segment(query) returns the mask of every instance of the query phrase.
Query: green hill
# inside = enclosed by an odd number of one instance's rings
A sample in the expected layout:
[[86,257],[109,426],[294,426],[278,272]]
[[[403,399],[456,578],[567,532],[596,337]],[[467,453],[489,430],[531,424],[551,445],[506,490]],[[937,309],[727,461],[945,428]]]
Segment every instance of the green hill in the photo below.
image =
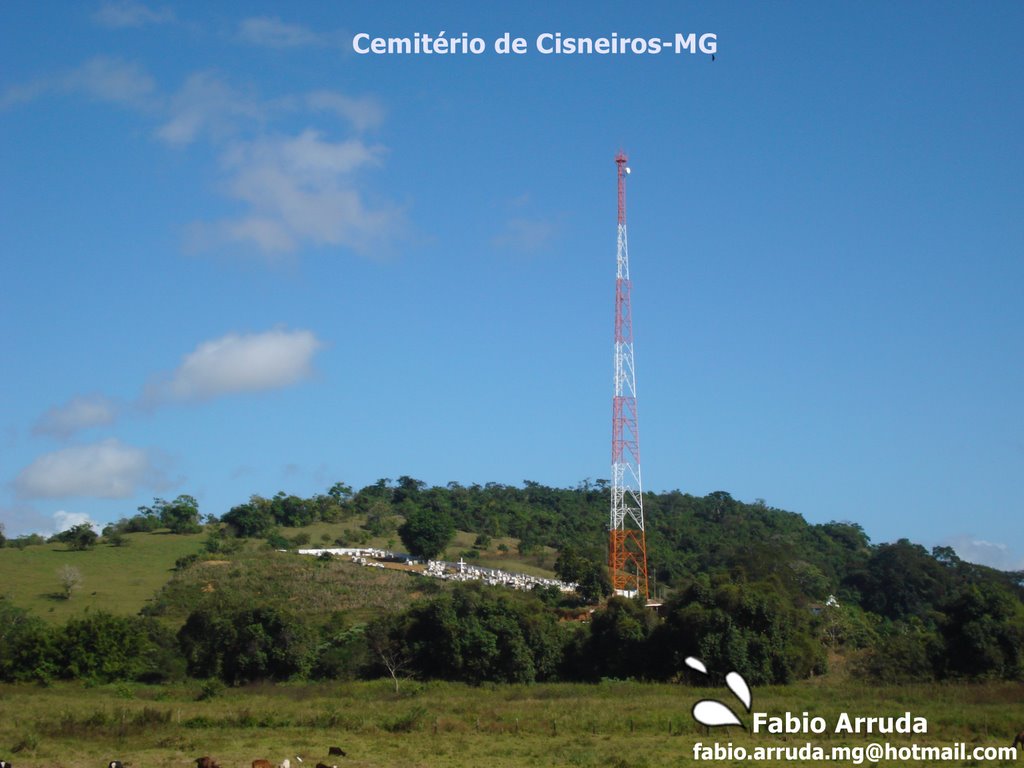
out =
[[[0,591],[15,604],[52,623],[58,623],[87,611],[105,611],[122,615],[136,615],[172,576],[175,562],[180,558],[201,551],[204,536],[199,534],[183,535],[158,532],[126,534],[127,545],[119,547],[101,544],[89,550],[72,551],[63,543],[49,543],[22,548],[5,547],[0,551]],[[58,571],[65,566],[75,567],[81,574],[81,584],[68,600],[63,597]]]
[[[164,531],[125,534],[126,545],[117,547],[102,542],[90,550],[75,551],[63,542],[0,548],[0,595],[53,625],[90,612],[103,611],[119,615],[134,615],[142,611],[162,618],[169,625],[180,625],[192,609],[214,594],[283,607],[302,614],[350,613],[354,620],[367,620],[386,607],[401,608],[423,591],[423,583],[402,573],[367,569],[339,559],[320,565],[312,558],[277,552],[254,540],[231,554],[206,553],[205,546],[209,533],[175,534]],[[486,549],[472,547],[478,534],[458,530],[447,552],[453,560],[470,553],[480,565],[553,578],[552,566],[557,552],[545,546],[529,556],[518,554],[518,538],[496,538]],[[280,529],[293,547],[296,539],[308,547],[337,546],[336,541],[364,531],[365,516],[354,516],[341,523],[316,522],[305,526]],[[65,599],[58,572],[67,565],[76,568],[82,576],[80,586]],[[386,535],[363,537],[362,545],[383,548],[401,546],[393,532]],[[189,556],[202,556],[191,567],[175,570],[175,563]]]
[[[734,499],[723,491],[697,497],[677,491],[645,494],[649,572],[664,603],[660,616],[619,597],[601,603],[591,615],[582,598],[549,590],[513,595],[476,586],[456,586],[399,572],[279,552],[297,547],[356,546],[402,549],[400,531],[415,545],[405,520],[417,520],[418,531],[455,531],[445,557],[550,577],[555,570],[594,575],[604,570],[609,487],[602,481],[565,490],[536,484],[432,487],[409,477],[377,482],[355,493],[339,482],[327,494],[305,499],[280,493],[269,499],[253,496],[201,530],[195,505],[182,507],[197,534],[175,535],[162,531],[124,534],[127,546],[100,545],[82,552],[60,543],[0,548],[0,573],[11,635],[0,634],[0,646],[18,634],[22,649],[0,654],[0,671],[10,679],[98,676],[102,679],[172,677],[183,662],[194,676],[221,676],[229,682],[302,676],[345,677],[378,673],[397,657],[421,676],[468,681],[640,677],[668,680],[686,674],[685,657],[696,654],[712,667],[738,670],[753,684],[783,683],[828,673],[830,663],[850,674],[883,682],[1024,678],[1024,576],[963,562],[951,548],[926,549],[907,540],[875,545],[856,522],[809,523],[799,514]],[[135,662],[153,656],[144,650],[112,667],[89,649],[116,630],[129,639],[143,630],[166,664],[144,668]],[[124,532],[140,525],[167,524],[163,501],[142,516],[119,522]],[[81,586],[68,597],[62,595],[58,570],[69,565],[81,573]],[[594,601],[609,590],[606,578],[578,578]],[[48,636],[17,613],[21,607],[56,629]],[[112,621],[101,613],[144,618]],[[622,658],[644,660],[623,667]]]

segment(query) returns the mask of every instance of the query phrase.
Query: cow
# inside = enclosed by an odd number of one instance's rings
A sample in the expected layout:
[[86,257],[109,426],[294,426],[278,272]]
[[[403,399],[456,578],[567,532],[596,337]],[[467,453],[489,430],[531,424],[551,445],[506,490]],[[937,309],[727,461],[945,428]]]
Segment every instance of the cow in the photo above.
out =
[[1016,748],[1019,744],[1024,751],[1024,729],[1016,734],[1013,742],[1012,747]]
[[12,768],[12,767],[11,763],[5,760],[0,760],[0,768]]
[[339,747],[335,746],[330,746],[327,754],[334,756],[335,755],[343,757],[346,756],[346,752]]
[[214,758],[208,756],[204,756],[195,759],[196,767],[199,768],[221,768]]
[[316,768],[339,768],[335,765],[329,765],[319,762],[318,762],[316,766]]
[[251,768],[274,768],[274,766],[269,760],[263,759],[254,759],[251,764]]
[[122,761],[117,760],[113,760],[108,763],[108,768],[124,768]]

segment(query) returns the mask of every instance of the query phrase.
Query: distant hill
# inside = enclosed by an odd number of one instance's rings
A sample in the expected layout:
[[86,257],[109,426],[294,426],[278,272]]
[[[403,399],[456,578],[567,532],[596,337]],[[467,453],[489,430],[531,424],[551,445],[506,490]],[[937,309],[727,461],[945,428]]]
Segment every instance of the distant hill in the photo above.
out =
[[[364,674],[382,646],[400,649],[422,676],[470,680],[594,679],[633,676],[666,679],[685,674],[684,656],[697,654],[712,666],[740,670],[756,684],[779,683],[826,673],[830,666],[883,682],[947,679],[1024,679],[1024,576],[963,562],[951,548],[928,549],[907,540],[874,545],[860,525],[845,520],[813,525],[797,514],[719,492],[697,497],[677,491],[644,494],[651,583],[664,604],[660,618],[621,598],[601,602],[586,629],[566,627],[567,619],[590,615],[582,603],[608,593],[605,567],[609,487],[604,481],[557,489],[535,483],[433,486],[403,475],[354,491],[341,483],[309,499],[280,493],[270,499],[254,496],[203,526],[191,496],[162,503],[110,526],[96,547],[75,552],[69,543],[8,542],[0,551],[1,612],[24,629],[25,647],[45,656],[69,639],[52,644],[18,612],[23,608],[74,639],[112,631],[110,619],[73,627],[68,619],[100,615],[136,616],[166,663],[144,674],[168,675],[185,661],[191,674],[224,676],[229,682],[299,674],[342,676]],[[399,530],[406,519],[444,521],[448,558],[549,576],[572,569],[592,575],[583,598],[551,592],[507,597],[345,562],[296,556],[280,550],[330,545],[401,549]],[[225,662],[253,643],[267,645],[245,670],[226,671]],[[14,655],[0,653],[0,669],[15,677],[35,674]],[[81,580],[69,597],[62,594],[58,570],[76,568]],[[287,663],[271,664],[276,639],[291,642]],[[484,648],[501,660],[500,669],[470,663]],[[63,676],[80,674],[77,662],[47,659]],[[201,533],[173,534],[153,527],[166,522]],[[622,667],[622,658],[643,659],[644,664]],[[218,637],[237,645],[206,646]],[[125,625],[119,631],[130,637],[140,629]]]

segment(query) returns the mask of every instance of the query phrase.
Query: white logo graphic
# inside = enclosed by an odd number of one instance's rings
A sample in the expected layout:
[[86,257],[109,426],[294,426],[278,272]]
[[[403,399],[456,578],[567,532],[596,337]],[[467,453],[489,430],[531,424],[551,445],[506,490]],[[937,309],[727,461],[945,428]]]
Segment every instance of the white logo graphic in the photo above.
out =
[[[698,722],[708,727],[719,726],[738,725],[747,728],[731,708],[717,700],[703,699],[694,704],[692,711],[693,718]],[[731,692],[739,699],[748,713],[751,711],[752,699],[750,688],[742,676],[734,670],[726,674],[726,683]],[[708,675],[707,668],[702,661],[694,657],[686,657],[685,664],[690,668],[705,675]]]

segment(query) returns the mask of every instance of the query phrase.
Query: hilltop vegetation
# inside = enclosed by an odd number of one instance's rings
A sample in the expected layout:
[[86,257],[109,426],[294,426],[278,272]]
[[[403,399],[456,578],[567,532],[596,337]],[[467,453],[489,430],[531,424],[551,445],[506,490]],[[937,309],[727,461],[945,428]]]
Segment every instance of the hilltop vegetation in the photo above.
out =
[[[217,518],[202,518],[194,498],[159,501],[106,528],[99,543],[74,533],[47,544],[0,550],[0,569],[19,600],[0,599],[0,679],[174,680],[185,675],[237,684],[261,680],[390,677],[397,688],[406,677],[449,679],[472,683],[641,677],[654,680],[687,679],[686,656],[700,657],[714,673],[704,682],[717,683],[725,671],[738,670],[754,685],[787,683],[834,671],[882,682],[1024,678],[1024,610],[1020,573],[1005,573],[963,562],[948,547],[929,551],[906,540],[874,546],[859,525],[842,521],[810,526],[801,516],[718,492],[700,498],[677,492],[645,495],[651,573],[665,604],[659,617],[632,600],[610,598],[604,557],[609,490],[603,481],[563,490],[526,482],[521,488],[496,484],[432,487],[403,476],[396,481],[382,480],[356,492],[343,484],[307,499],[281,493],[270,499],[254,496]],[[472,585],[446,587],[420,577],[273,551],[301,546],[374,544],[394,549],[400,540],[408,550],[529,568],[581,582],[581,596],[547,590],[521,595]],[[130,616],[73,613],[87,592],[25,596],[15,575],[33,563],[57,564],[57,555],[78,558],[98,609],[102,592],[119,593],[122,586],[99,575],[99,561],[126,566],[136,559],[153,563],[133,593]],[[114,652],[103,636],[134,636],[133,644]],[[175,543],[177,557],[149,553],[161,542]],[[67,621],[47,626],[38,616],[55,619],[57,606]]]

